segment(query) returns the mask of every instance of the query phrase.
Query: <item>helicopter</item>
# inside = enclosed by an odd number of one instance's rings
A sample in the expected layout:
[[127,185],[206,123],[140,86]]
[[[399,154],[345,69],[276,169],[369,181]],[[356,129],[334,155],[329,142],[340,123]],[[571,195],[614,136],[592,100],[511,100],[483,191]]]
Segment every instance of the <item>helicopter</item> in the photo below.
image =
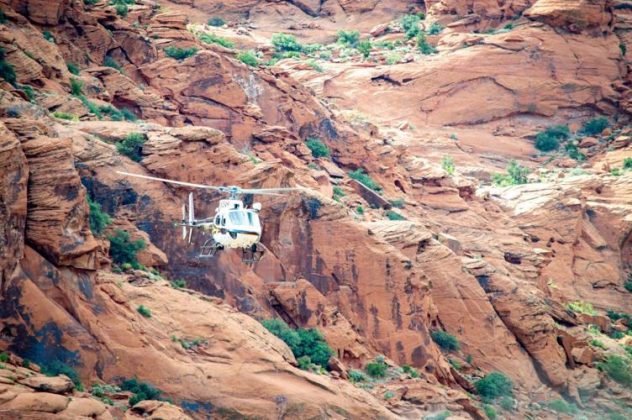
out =
[[242,249],[242,261],[248,264],[252,264],[260,259],[263,253],[259,245],[263,228],[258,214],[262,208],[261,203],[255,202],[249,209],[239,197],[246,194],[261,195],[278,195],[304,190],[304,188],[272,188],[260,189],[242,188],[235,186],[216,186],[179,181],[125,172],[117,171],[118,174],[199,189],[215,190],[228,195],[228,199],[221,199],[213,217],[200,219],[195,218],[193,193],[189,191],[188,204],[182,205],[182,219],[176,226],[182,226],[182,239],[191,243],[193,229],[197,228],[210,235],[205,241],[200,250],[199,258],[212,258],[220,251],[226,249]]

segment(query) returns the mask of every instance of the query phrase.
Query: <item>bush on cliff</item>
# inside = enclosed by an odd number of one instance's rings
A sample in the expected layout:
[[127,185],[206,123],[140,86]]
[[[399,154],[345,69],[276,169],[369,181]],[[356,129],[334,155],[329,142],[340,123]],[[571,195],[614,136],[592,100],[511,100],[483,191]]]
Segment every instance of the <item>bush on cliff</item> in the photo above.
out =
[[166,56],[170,57],[180,61],[193,56],[197,53],[198,49],[193,47],[191,48],[182,48],[170,46],[164,49]]
[[326,368],[330,359],[334,353],[318,330],[314,329],[304,329],[300,328],[295,330],[291,328],[280,319],[268,319],[262,321],[262,325],[272,333],[286,343],[297,359],[306,356],[310,358],[311,362]]
[[129,401],[129,405],[133,406],[139,402],[145,400],[162,400],[161,395],[161,391],[159,390],[149,383],[140,381],[135,378],[125,380],[120,384],[120,388],[124,391],[128,391],[133,393],[134,395],[130,397]]
[[356,170],[349,173],[349,177],[361,183],[368,188],[378,192],[382,191],[382,187],[376,182],[367,174],[361,169]]
[[456,337],[444,331],[431,331],[431,337],[435,343],[445,350],[452,351],[457,351],[460,349],[460,345]]
[[310,150],[314,158],[326,157],[330,157],[330,151],[326,144],[323,143],[320,139],[316,138],[311,138],[311,137],[306,140],[306,145]]
[[479,380],[474,383],[475,388],[484,401],[491,401],[497,398],[505,396],[513,396],[513,384],[510,378],[500,372],[491,372]]
[[99,203],[94,201],[87,195],[87,203],[88,201],[90,215],[89,216],[89,221],[91,230],[94,235],[100,235],[104,230],[111,222],[111,219],[109,215],[101,210],[101,207]]
[[536,135],[535,146],[538,150],[545,152],[555,150],[559,148],[560,141],[568,139],[570,136],[570,131],[568,125],[557,125],[549,127]]
[[140,162],[142,159],[142,149],[145,142],[146,141],[142,133],[129,133],[123,141],[117,143],[116,147],[118,152],[125,155],[131,159],[136,162]]
[[278,33],[273,35],[271,41],[277,52],[294,52],[299,53],[303,51],[303,47],[297,40],[295,36],[291,35],[282,33]]
[[632,367],[630,361],[620,356],[614,355],[609,355],[606,360],[597,364],[598,369],[608,374],[610,378],[622,385],[629,388],[632,388]]
[[523,167],[516,162],[517,161],[512,160],[507,167],[507,173],[505,174],[494,173],[492,176],[492,180],[495,185],[505,187],[503,186],[507,186],[525,184],[528,182],[527,177],[529,173],[528,168]]
[[0,48],[0,76],[6,81],[12,85],[16,87],[17,80],[15,71],[13,66],[7,62],[6,63],[5,56],[5,50],[2,48]]
[[582,127],[579,132],[580,134],[588,136],[593,136],[601,134],[609,125],[608,119],[605,117],[598,117],[587,121]]
[[137,253],[146,247],[144,240],[138,240],[134,241],[130,240],[130,236],[129,232],[122,230],[116,230],[114,235],[107,236],[110,242],[110,255],[114,263],[121,265],[127,263],[136,269],[140,268],[137,258]]

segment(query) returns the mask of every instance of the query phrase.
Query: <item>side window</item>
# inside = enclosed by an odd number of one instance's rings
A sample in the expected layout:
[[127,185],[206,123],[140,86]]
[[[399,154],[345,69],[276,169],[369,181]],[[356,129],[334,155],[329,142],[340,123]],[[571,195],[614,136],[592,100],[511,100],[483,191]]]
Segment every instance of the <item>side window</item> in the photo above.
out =
[[215,223],[217,225],[221,224],[220,223],[220,217],[218,214],[215,218],[214,224]]
[[224,218],[222,215],[221,221],[221,225],[224,226],[225,226],[226,222],[225,216]]

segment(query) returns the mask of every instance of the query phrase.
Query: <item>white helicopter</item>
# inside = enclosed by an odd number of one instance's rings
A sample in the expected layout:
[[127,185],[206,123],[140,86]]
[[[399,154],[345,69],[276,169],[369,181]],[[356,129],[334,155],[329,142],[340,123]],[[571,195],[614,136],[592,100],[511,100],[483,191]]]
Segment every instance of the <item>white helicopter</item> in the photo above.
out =
[[190,244],[193,228],[198,228],[205,232],[210,233],[210,236],[201,247],[200,258],[211,258],[219,251],[225,249],[242,249],[242,260],[249,264],[257,261],[261,258],[262,252],[257,245],[260,241],[262,232],[262,227],[258,213],[262,208],[260,203],[255,203],[248,209],[238,197],[244,194],[271,195],[279,195],[296,191],[304,191],[304,188],[284,188],[256,189],[242,188],[234,186],[215,186],[191,183],[117,171],[117,173],[127,176],[163,182],[193,188],[215,190],[229,195],[229,199],[221,199],[218,206],[215,210],[215,216],[211,218],[195,219],[193,193],[189,192],[188,205],[182,205],[182,221],[176,225],[182,226],[182,239],[187,239]]

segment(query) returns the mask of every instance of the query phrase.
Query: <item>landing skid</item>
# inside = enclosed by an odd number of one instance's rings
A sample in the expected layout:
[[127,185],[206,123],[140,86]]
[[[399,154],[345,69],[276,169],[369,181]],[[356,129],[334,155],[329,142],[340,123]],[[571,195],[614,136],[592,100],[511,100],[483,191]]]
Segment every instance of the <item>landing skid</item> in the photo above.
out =
[[[216,243],[212,238],[208,238],[200,248],[200,253],[197,257],[201,259],[212,258],[220,251],[224,249],[223,245]],[[247,248],[242,248],[242,262],[248,265],[252,265],[260,260],[264,252],[260,246],[259,248],[256,244],[252,246]]]

